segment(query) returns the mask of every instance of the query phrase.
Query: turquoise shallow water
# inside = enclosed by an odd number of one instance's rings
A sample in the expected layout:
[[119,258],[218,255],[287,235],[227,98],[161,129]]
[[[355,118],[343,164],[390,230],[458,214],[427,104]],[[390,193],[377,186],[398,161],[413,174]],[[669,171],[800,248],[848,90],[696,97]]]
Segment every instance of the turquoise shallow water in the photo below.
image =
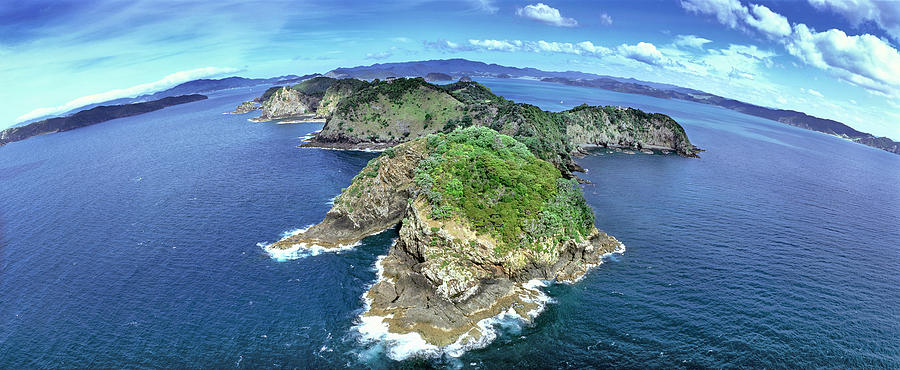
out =
[[296,148],[301,137],[322,127],[313,123],[283,125],[247,122],[249,116],[221,115],[242,100],[258,95],[262,89],[234,90],[213,95],[211,99],[0,147],[0,366],[85,367],[311,367],[429,365],[464,367],[552,366],[695,367],[900,367],[900,156],[715,107],[533,81],[488,79],[483,81],[500,95],[559,111],[582,103],[626,105],[669,114],[684,125],[693,143],[708,150],[700,158],[600,153],[583,158],[586,197],[597,215],[597,226],[625,242],[628,251],[614,257],[576,285],[551,285],[547,290],[554,300],[532,325],[505,325],[495,343],[457,358],[390,360],[381,345],[363,344],[353,328],[364,305],[360,297],[375,278],[374,261],[387,251],[395,230],[372,236],[353,250],[276,262],[256,244],[277,239],[285,232],[320,221],[329,207],[328,203],[375,154]]

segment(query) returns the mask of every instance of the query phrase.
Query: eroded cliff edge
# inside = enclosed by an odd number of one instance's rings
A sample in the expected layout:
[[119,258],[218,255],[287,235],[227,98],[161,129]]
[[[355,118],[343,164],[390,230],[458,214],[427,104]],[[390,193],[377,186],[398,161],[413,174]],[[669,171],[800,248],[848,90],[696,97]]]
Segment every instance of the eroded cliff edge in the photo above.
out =
[[365,295],[369,308],[365,315],[382,321],[392,333],[418,333],[429,344],[440,346],[478,342],[485,334],[478,322],[511,310],[526,319],[533,317],[539,305],[537,298],[540,293],[527,284],[531,279],[575,281],[601,262],[604,255],[625,248],[616,239],[594,228],[594,217],[575,181],[564,177],[554,165],[537,157],[521,142],[486,127],[473,127],[428,136],[397,145],[371,161],[339,196],[323,221],[304,232],[272,244],[267,249],[334,248],[353,243],[372,233],[400,225],[399,238],[381,262],[383,276]]

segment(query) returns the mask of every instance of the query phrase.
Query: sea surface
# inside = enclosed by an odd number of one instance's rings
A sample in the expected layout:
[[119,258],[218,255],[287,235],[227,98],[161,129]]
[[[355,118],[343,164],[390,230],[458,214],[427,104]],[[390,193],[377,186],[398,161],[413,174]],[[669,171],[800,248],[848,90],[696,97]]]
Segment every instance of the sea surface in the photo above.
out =
[[577,284],[546,287],[552,301],[534,323],[500,322],[495,342],[457,357],[391,359],[388,344],[366,340],[356,328],[364,303],[361,297],[376,278],[375,261],[389,249],[397,231],[389,230],[343,252],[275,259],[259,246],[323,219],[331,200],[376,153],[297,148],[301,138],[321,128],[321,123],[252,123],[249,115],[223,115],[242,101],[259,95],[266,87],[219,92],[208,99],[67,132],[41,136],[0,147],[0,368],[41,367],[206,367],[229,368],[282,367],[396,367],[404,365],[476,368],[543,367],[743,367],[900,368],[900,156],[825,135],[706,105],[524,80],[483,79],[495,93],[556,111],[582,104],[624,105],[669,114],[684,126],[692,142],[706,150],[700,159],[600,151],[582,159],[585,196],[596,213],[596,226],[626,243],[626,253],[612,257]]

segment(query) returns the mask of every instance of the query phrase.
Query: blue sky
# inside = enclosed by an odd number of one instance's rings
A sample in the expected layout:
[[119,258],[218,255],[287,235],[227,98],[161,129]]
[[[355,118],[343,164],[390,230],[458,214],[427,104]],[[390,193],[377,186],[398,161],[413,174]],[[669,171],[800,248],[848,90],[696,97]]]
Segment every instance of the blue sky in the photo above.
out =
[[86,104],[160,90],[191,79],[234,75],[257,77],[325,72],[333,68],[387,62],[458,57],[506,65],[554,70],[576,70],[681,85],[761,105],[802,111],[821,117],[839,120],[863,131],[900,140],[900,2],[864,0],[743,1],[739,0],[606,1],[385,1],[134,1],[24,1],[0,6],[0,77],[4,107],[0,112],[0,128],[39,115],[59,113]]

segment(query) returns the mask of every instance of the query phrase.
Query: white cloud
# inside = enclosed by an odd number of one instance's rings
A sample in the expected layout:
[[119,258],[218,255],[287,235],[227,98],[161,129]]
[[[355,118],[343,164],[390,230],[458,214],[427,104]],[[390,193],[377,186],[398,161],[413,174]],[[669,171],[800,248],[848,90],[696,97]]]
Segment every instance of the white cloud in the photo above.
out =
[[820,98],[824,98],[824,95],[820,92],[816,90],[812,89],[807,89],[801,88],[802,91],[804,91],[809,94]]
[[500,9],[495,5],[493,0],[468,0],[474,7],[477,10],[491,14],[495,13]]
[[762,5],[750,4],[750,16],[746,17],[746,21],[750,26],[759,30],[771,38],[776,39],[787,36],[791,34],[791,27],[787,20],[787,18],[770,10],[770,9]]
[[17,118],[17,121],[24,121],[49,115],[62,113],[87,105],[120,98],[133,97],[166,89],[187,81],[230,73],[238,72],[238,69],[231,68],[206,67],[190,70],[177,72],[166,76],[159,80],[122,89],[116,89],[100,93],[77,98],[59,106],[40,108],[36,109]]
[[[480,40],[474,39],[468,41],[472,49],[509,52],[523,51],[527,52],[548,53],[558,53],[589,56],[594,56],[598,57],[608,55],[612,53],[610,49],[602,46],[596,45],[589,41],[585,41],[577,43],[559,42],[551,42],[542,40],[536,41],[508,40],[496,40],[490,39]],[[459,46],[456,50],[461,50],[466,47]]]
[[867,21],[872,21],[889,35],[896,41],[900,41],[900,5],[895,1],[851,0],[808,0],[808,2],[816,8],[822,10],[829,9],[834,12],[842,15],[853,23],[858,26]]
[[578,23],[575,19],[571,18],[563,17],[558,9],[553,8],[545,4],[539,2],[538,4],[527,5],[523,8],[517,9],[516,14],[519,16],[527,18],[555,26],[564,27],[575,27]]
[[673,45],[684,47],[689,47],[698,49],[703,50],[705,44],[713,41],[700,37],[693,35],[677,35]]
[[682,0],[681,4],[683,8],[691,12],[701,14],[714,15],[719,22],[735,29],[746,31],[754,29],[764,34],[769,38],[776,39],[789,35],[791,31],[790,25],[785,17],[762,5],[750,4],[750,8],[743,6],[739,0]]
[[674,65],[675,62],[664,56],[652,43],[640,42],[635,45],[622,44],[616,49],[621,56],[651,65],[658,66]]
[[[862,87],[873,93],[900,99],[900,52],[887,42],[875,36],[868,34],[854,36],[837,29],[818,32],[804,24],[796,24],[789,28],[787,18],[763,6],[752,4],[747,8],[737,0],[682,0],[682,6],[687,10],[692,12],[715,15],[721,23],[733,28],[745,30],[753,29],[781,43],[789,53],[807,64],[826,71],[840,80]],[[885,21],[885,3],[866,0],[809,0],[814,6],[831,8],[847,14],[851,17],[860,21],[878,19],[881,25],[890,24]],[[896,10],[897,16],[897,23],[900,23],[900,10]]]
[[739,28],[743,20],[747,17],[748,13],[747,9],[737,0],[682,0],[681,4],[683,8],[694,13],[703,14],[715,15],[719,22],[733,28]]
[[808,64],[830,72],[840,79],[886,95],[900,97],[900,53],[884,41],[872,35],[867,34],[856,36],[850,36],[840,30],[834,29],[818,33],[802,23],[794,26],[793,38],[785,45],[788,52]]
[[469,42],[473,46],[489,50],[498,51],[505,51],[509,52],[521,50],[523,42],[518,40],[509,41],[505,40],[473,40],[469,40]]
[[601,13],[599,17],[600,19],[600,23],[604,25],[612,25],[613,21],[612,17],[605,13]]

